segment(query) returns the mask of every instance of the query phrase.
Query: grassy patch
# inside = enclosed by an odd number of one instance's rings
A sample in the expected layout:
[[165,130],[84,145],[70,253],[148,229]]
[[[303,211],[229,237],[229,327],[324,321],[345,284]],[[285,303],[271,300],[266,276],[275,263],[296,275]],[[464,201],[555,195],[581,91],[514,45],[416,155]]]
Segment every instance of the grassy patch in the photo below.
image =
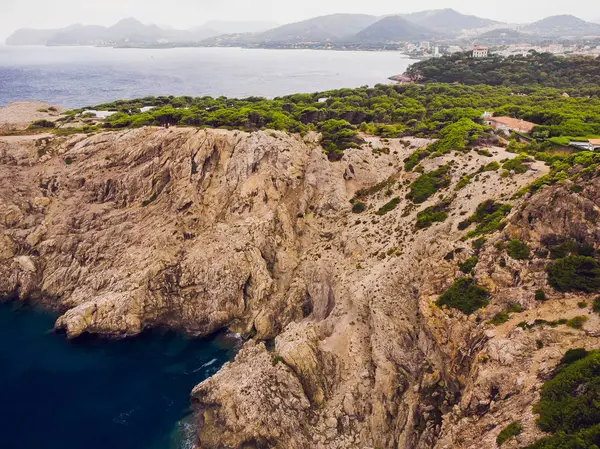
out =
[[42,129],[55,128],[55,123],[51,121],[42,119],[43,120],[38,120],[33,122],[29,127],[29,129]]
[[467,175],[461,178],[455,187],[455,190],[458,191],[462,189],[468,185],[471,181],[471,176]]
[[404,167],[406,171],[412,171],[420,162],[426,158],[431,154],[430,150],[426,149],[421,149],[414,152],[407,158],[404,161],[405,164]]
[[568,320],[566,324],[569,327],[575,329],[582,329],[584,324],[590,319],[586,316],[577,316],[573,318]]
[[358,190],[355,194],[353,201],[357,199],[364,198],[375,194],[385,189],[390,189],[394,181],[390,178],[386,180],[367,188]]
[[470,238],[495,232],[495,231],[500,230],[504,227],[505,223],[504,219],[512,209],[512,206],[496,202],[490,199],[485,201],[478,206],[474,214],[466,220],[460,223],[458,229],[462,230],[466,229],[473,224],[477,224],[476,228],[467,234],[467,238]]
[[410,191],[407,195],[407,198],[416,204],[420,204],[424,202],[442,188],[448,187],[451,181],[451,177],[449,174],[449,166],[443,166],[438,169],[421,175],[410,186]]
[[542,319],[537,319],[532,322],[534,323],[529,323],[524,321],[519,323],[517,326],[523,329],[531,329],[538,326],[543,326],[545,325],[554,328],[558,326],[567,324],[567,319],[561,319],[553,321],[549,321]]
[[520,422],[515,421],[510,424],[501,431],[497,437],[496,442],[499,447],[505,442],[510,439],[520,434],[522,430],[522,426]]
[[439,306],[447,306],[451,308],[457,309],[468,315],[474,313],[475,311],[488,305],[490,293],[484,288],[476,284],[472,278],[468,277],[464,277],[456,280],[453,284],[435,303]]
[[596,313],[600,313],[600,297],[598,297],[594,299],[593,306],[593,311]]
[[466,274],[470,274],[477,264],[479,260],[477,256],[474,256],[469,258],[459,265],[459,269],[464,273]]
[[397,198],[394,198],[379,209],[375,214],[381,216],[385,215],[389,212],[395,209],[401,201],[400,198],[396,197]]
[[417,220],[416,225],[417,229],[422,229],[430,227],[434,223],[439,222],[443,222],[447,219],[448,215],[448,209],[452,201],[443,201],[443,202],[427,208],[417,214]]
[[511,303],[508,308],[504,311],[500,312],[493,317],[489,322],[491,324],[497,326],[502,324],[506,322],[510,319],[510,313],[520,313],[524,311],[523,307],[519,304],[515,303]]
[[528,171],[529,167],[523,163],[526,162],[533,162],[526,156],[518,156],[506,162],[502,166],[502,168],[508,171],[511,171],[517,174],[522,174]]

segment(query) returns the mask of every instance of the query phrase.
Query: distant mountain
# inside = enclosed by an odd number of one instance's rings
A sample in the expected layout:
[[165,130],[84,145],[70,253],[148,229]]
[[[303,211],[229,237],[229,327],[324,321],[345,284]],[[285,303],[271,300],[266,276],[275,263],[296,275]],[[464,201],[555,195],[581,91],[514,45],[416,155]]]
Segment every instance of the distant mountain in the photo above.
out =
[[100,26],[76,24],[63,29],[59,30],[47,40],[46,45],[58,46],[69,45],[100,45],[106,41],[106,36],[107,28]]
[[214,20],[208,22],[201,27],[215,31],[219,34],[230,34],[253,33],[261,33],[281,26],[280,24],[272,22],[262,21],[224,21]]
[[376,22],[378,18],[374,16],[359,14],[333,14],[335,15],[322,16],[294,23],[281,26],[261,34],[260,38],[267,41],[278,41],[282,42],[299,41],[297,42],[336,40],[345,39],[355,35],[362,30]]
[[471,15],[462,14],[452,9],[440,9],[438,10],[432,10],[403,15],[402,17],[411,22],[440,33],[453,35],[465,30],[470,30],[488,27],[499,24],[499,22]]
[[600,36],[600,24],[591,23],[571,15],[558,15],[549,17],[522,28],[523,31],[548,37],[562,37],[585,36],[591,35],[596,36]]
[[477,41],[479,44],[492,45],[506,45],[527,42],[532,44],[532,35],[520,32],[516,30],[507,28],[502,28],[498,29],[495,29],[481,34],[477,36]]
[[265,31],[277,25],[269,22],[239,22],[213,21],[189,30],[164,29],[154,25],[146,25],[132,17],[122,20],[110,27],[76,24],[59,30],[45,30],[25,29],[19,30],[7,39],[7,45],[39,45],[62,46],[85,45],[118,45],[130,43],[135,44],[154,44],[165,41],[182,43],[195,42],[225,34],[244,33],[257,33]]
[[401,41],[408,41],[426,39],[434,37],[435,33],[431,30],[411,22],[400,16],[389,16],[380,20],[356,34],[356,40],[374,42]]
[[48,40],[54,35],[56,34],[58,30],[45,30],[25,28],[26,29],[21,29],[12,34],[6,41],[6,45],[45,45]]

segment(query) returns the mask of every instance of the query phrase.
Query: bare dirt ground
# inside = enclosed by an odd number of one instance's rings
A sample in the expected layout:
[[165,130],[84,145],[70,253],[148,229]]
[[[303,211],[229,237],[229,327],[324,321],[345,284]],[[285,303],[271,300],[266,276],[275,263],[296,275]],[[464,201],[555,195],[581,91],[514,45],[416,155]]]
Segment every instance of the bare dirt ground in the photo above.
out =
[[[53,106],[43,102],[14,102],[5,107],[0,107],[0,131],[21,131],[26,129],[32,122],[43,119],[53,121],[58,119],[63,109],[57,106]],[[52,106],[55,110],[49,110]]]

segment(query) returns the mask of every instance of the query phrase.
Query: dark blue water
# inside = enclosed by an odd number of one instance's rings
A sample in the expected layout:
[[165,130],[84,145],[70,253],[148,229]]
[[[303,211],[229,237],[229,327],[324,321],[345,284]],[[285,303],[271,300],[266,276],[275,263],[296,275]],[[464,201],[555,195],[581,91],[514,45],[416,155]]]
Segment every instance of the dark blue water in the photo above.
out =
[[172,333],[155,333],[128,340],[110,341],[90,337],[71,342],[51,331],[55,319],[52,315],[28,307],[17,309],[13,304],[0,304],[0,448],[5,449],[164,449],[193,447],[193,429],[189,406],[189,393],[194,386],[217,371],[234,353],[232,340],[222,337],[199,340],[186,339]]
[[262,96],[271,97],[301,92],[312,92],[389,82],[386,78],[403,72],[414,61],[397,52],[351,52],[302,50],[279,50],[224,48],[183,48],[163,50],[80,47],[0,47],[0,107],[12,101],[39,100],[67,107],[82,107],[114,100],[155,95],[225,96],[232,97]]

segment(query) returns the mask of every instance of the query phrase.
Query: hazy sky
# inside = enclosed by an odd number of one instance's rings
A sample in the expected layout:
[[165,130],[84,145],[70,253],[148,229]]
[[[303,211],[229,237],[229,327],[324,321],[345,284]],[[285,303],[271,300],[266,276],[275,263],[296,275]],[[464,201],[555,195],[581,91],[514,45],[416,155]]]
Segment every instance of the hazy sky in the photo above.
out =
[[145,23],[154,23],[182,28],[195,26],[212,19],[243,20],[265,20],[285,23],[305,19],[313,16],[338,12],[366,13],[378,15],[451,7],[461,12],[504,21],[517,22],[534,21],[549,15],[562,14],[573,14],[587,20],[600,20],[600,0],[487,0],[423,0],[403,3],[391,0],[203,0],[0,0],[0,40],[6,37],[14,30],[21,27],[54,28],[76,23],[110,25],[122,18],[133,16]]

